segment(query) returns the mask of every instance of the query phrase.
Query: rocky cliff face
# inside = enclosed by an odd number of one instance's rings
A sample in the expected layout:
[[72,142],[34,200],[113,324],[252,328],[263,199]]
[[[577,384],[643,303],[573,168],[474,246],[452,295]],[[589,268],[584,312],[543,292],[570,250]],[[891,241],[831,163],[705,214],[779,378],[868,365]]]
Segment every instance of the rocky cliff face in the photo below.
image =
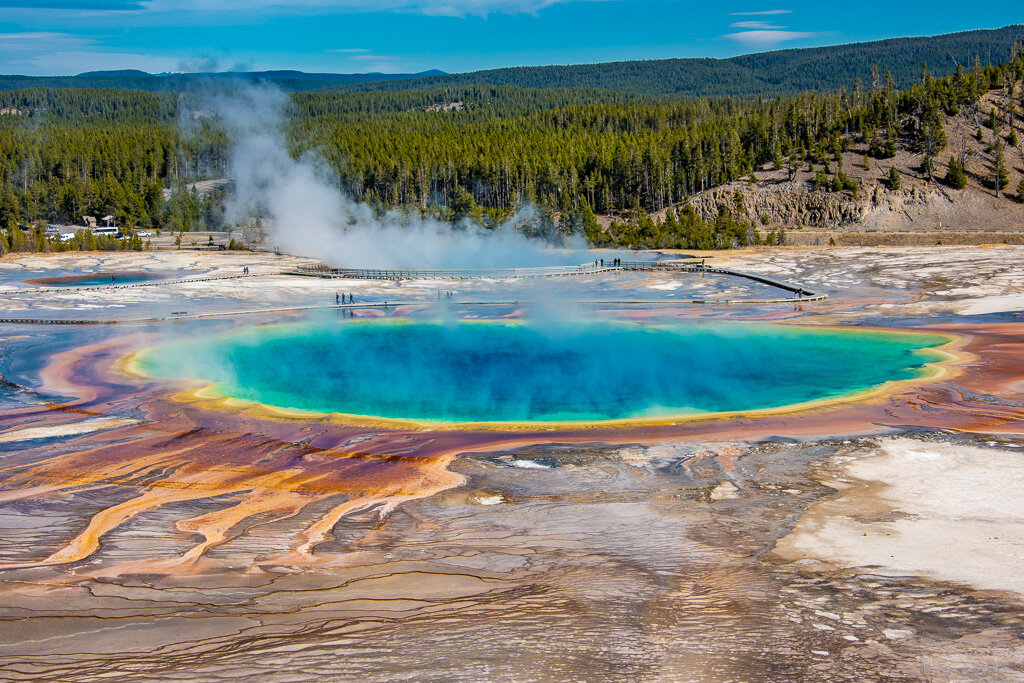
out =
[[[745,219],[755,226],[791,228],[801,226],[835,228],[862,222],[868,208],[864,202],[854,199],[847,193],[816,192],[788,187],[752,188],[732,184],[702,193],[691,198],[690,203],[700,217],[706,221],[713,221],[717,216],[721,206],[728,207],[737,218]],[[737,210],[737,204],[742,205],[743,210]],[[742,199],[737,203],[737,194]]]
[[969,231],[1000,230],[1024,230],[1024,204],[980,190],[955,191],[934,182],[926,187],[915,186],[895,193],[880,185],[863,188],[856,199],[850,192],[813,191],[805,185],[790,183],[752,187],[742,183],[733,183],[692,197],[689,202],[704,220],[715,220],[722,205],[728,207],[733,214],[748,221],[756,228],[783,228],[787,229],[812,228],[840,231],[926,231],[951,229]]

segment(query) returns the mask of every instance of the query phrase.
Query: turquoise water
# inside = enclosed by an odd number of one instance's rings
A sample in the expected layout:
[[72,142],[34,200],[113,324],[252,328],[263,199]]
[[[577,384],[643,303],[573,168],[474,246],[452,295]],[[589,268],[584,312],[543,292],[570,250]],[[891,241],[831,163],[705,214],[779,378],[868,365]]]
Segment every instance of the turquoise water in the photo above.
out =
[[33,284],[52,287],[85,287],[117,284],[122,285],[168,278],[165,274],[137,272],[100,272],[88,274],[40,278],[30,281]]
[[931,335],[735,324],[650,326],[626,323],[583,323],[544,327],[518,323],[468,322],[450,324],[352,321],[277,326],[151,349],[139,357],[139,369],[154,377],[199,379],[214,383],[216,393],[281,407],[395,418],[444,421],[591,421],[770,408],[850,394],[893,380],[913,378],[937,355],[924,349],[945,343],[946,338]]

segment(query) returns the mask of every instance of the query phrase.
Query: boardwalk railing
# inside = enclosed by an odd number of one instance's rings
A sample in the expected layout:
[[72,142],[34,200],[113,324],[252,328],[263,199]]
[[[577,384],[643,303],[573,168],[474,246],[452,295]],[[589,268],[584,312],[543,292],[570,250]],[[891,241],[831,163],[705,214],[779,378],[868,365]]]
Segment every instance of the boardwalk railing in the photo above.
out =
[[493,269],[377,269],[355,268],[333,268],[325,265],[299,266],[285,274],[325,278],[394,280],[413,279],[495,279],[551,277],[582,275],[627,270],[695,270],[701,267],[700,262],[687,260],[655,261],[621,261],[616,266],[610,259],[603,264],[599,261],[576,265]]
[[793,284],[752,273],[743,272],[719,267],[701,266],[700,272],[716,273],[739,277],[787,291],[797,294],[801,299],[811,301],[828,299],[828,294],[824,293],[816,293],[798,284]]

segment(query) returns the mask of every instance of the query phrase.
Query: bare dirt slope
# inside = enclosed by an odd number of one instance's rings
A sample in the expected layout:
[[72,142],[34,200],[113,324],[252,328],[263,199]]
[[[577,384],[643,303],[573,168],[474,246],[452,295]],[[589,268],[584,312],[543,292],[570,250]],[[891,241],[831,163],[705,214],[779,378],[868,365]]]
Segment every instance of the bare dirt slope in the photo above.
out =
[[[1010,128],[1004,125],[1000,129],[1009,184],[998,194],[993,187],[993,131],[987,125],[991,108],[1007,103],[1004,94],[989,93],[976,108],[945,119],[945,129],[950,142],[935,158],[935,168],[931,179],[920,169],[925,155],[901,149],[892,159],[866,158],[867,145],[854,136],[840,161],[829,160],[829,177],[839,168],[860,185],[857,193],[814,188],[815,175],[823,166],[803,164],[790,179],[789,170],[767,166],[756,172],[757,184],[745,179],[698,194],[688,201],[704,219],[714,219],[722,204],[736,212],[738,194],[743,198],[740,214],[762,232],[784,228],[789,244],[828,244],[831,239],[840,245],[915,244],[998,242],[1022,243],[1024,232],[1024,204],[1016,191],[1024,175],[1024,122],[1014,117],[1018,145],[1011,145]],[[953,154],[965,156],[968,185],[960,191],[942,182]],[[899,190],[891,189],[888,180],[892,167],[902,176]],[[982,140],[975,138],[980,127]]]

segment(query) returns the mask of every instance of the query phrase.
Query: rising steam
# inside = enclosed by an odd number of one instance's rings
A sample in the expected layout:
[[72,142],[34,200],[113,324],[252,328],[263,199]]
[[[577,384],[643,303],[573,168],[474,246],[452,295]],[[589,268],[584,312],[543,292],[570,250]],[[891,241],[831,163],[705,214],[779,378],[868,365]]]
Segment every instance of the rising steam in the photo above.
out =
[[271,244],[288,253],[316,258],[332,265],[348,267],[437,268],[492,268],[574,263],[588,260],[585,241],[577,237],[555,249],[553,244],[526,236],[518,230],[537,216],[532,207],[526,207],[496,230],[464,221],[454,225],[390,210],[381,215],[369,206],[343,194],[337,177],[320,158],[309,154],[294,160],[288,151],[284,131],[288,96],[279,90],[266,87],[243,87],[209,96],[206,105],[215,112],[231,141],[230,166],[235,186],[226,206],[227,218],[238,223],[256,214],[264,217]]

